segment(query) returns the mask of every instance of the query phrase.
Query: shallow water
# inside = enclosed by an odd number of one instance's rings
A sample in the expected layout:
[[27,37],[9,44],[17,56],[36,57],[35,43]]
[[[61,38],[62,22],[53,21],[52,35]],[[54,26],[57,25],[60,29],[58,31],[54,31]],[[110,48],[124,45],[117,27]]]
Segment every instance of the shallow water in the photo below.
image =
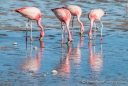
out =
[[[127,68],[128,60],[128,49],[127,44],[128,46],[127,40],[128,41],[127,27],[126,4],[125,0],[121,1],[115,0],[104,0],[104,2],[100,0],[88,0],[84,1],[84,0],[79,1],[79,0],[72,1],[56,0],[52,1],[48,0],[47,1],[35,0],[15,0],[11,1],[5,0],[1,0],[0,13],[0,53],[1,57],[0,64],[0,85],[3,86],[52,86],[110,86],[128,86],[128,72],[127,74],[128,66]],[[85,28],[85,32],[81,37],[79,34],[79,25],[75,20],[74,25],[73,42],[68,46],[65,44],[61,45],[60,42],[61,37],[60,24],[59,20],[53,14],[50,9],[63,6],[70,4],[77,4],[82,8],[83,12],[81,19],[84,24]],[[27,42],[26,39],[26,32],[20,30],[25,29],[25,24],[27,19],[23,18],[20,14],[10,12],[10,10],[24,6],[35,6],[41,9],[42,15],[43,17],[41,22],[45,29],[45,36],[42,42],[39,42],[38,37],[39,39],[39,28],[36,24],[36,22],[33,22],[33,29],[37,29],[33,31],[33,37],[34,41],[30,43],[30,31],[28,31]],[[100,8],[104,9],[107,13],[102,19],[104,25],[103,34],[103,40],[100,44],[100,30],[98,31],[96,40],[89,41],[87,33],[89,26],[89,22],[87,17],[87,13],[94,8]],[[58,73],[54,75],[51,72],[55,69]],[[12,44],[17,41],[17,45]],[[67,41],[67,39],[64,40]]]

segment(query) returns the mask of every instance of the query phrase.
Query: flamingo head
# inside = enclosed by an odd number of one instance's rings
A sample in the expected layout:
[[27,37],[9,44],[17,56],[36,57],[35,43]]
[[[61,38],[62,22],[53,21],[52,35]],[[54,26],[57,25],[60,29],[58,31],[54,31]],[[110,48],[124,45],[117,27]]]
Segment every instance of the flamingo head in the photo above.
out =
[[80,33],[81,36],[84,32],[83,29]]
[[43,37],[40,37],[39,40],[39,41],[43,41],[42,40]]
[[81,31],[80,34],[82,35],[84,32],[84,27],[81,27]]
[[44,36],[44,31],[41,31],[39,40],[42,41],[42,39]]
[[70,46],[70,42],[73,42],[73,38],[72,40],[68,40],[67,45]]

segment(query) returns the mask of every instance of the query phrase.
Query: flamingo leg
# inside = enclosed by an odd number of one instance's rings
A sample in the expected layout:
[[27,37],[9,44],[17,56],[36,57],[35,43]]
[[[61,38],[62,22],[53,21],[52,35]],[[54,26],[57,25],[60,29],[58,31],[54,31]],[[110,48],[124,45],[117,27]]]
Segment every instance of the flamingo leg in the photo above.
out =
[[32,20],[30,23],[31,32],[30,35],[30,40],[32,41],[33,40],[32,37]]
[[100,40],[102,40],[102,33],[103,25],[101,20],[100,19],[101,27],[101,35]]
[[74,16],[72,16],[72,29],[73,27]]
[[65,41],[67,29],[65,29],[64,24],[63,22],[62,24],[63,32],[64,35],[63,36]]
[[64,38],[64,32],[63,34],[64,29],[63,22],[61,22],[61,44],[63,44],[63,38],[64,40],[63,36]]
[[[64,37],[65,37],[67,30],[67,29],[64,30],[63,28],[64,32]],[[63,27],[64,29],[64,24]]]
[[96,23],[94,21],[94,41],[96,38]]
[[72,36],[73,34],[73,26],[74,16],[72,16]]
[[26,40],[27,42],[27,38],[28,28],[29,19],[26,24]]

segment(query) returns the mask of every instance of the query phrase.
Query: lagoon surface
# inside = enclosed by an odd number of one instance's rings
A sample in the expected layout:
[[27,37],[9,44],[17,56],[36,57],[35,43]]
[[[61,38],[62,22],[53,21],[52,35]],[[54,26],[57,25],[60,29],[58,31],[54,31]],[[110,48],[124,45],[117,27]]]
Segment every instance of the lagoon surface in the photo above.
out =
[[[72,1],[64,0],[55,0],[51,1],[49,0],[45,1],[39,0],[1,0],[0,3],[0,57],[0,86],[127,86],[128,84],[128,72],[127,74],[128,66],[127,68],[128,62],[128,46],[127,48],[128,42],[128,17],[126,9],[127,4],[127,0],[103,0],[105,1],[99,0],[76,0]],[[85,31],[80,37],[79,30],[80,26],[75,17],[74,24],[74,30],[70,29],[73,34],[73,42],[71,42],[69,47],[67,44],[60,44],[61,36],[61,24],[59,20],[55,16],[51,10],[52,8],[61,7],[69,4],[73,4],[77,5],[81,7],[83,12],[81,18],[80,18],[84,25]],[[41,22],[45,29],[45,36],[41,42],[39,40],[39,36],[40,30],[35,21],[33,21],[33,42],[30,41],[30,32],[28,29],[28,36],[26,36],[26,25],[27,19],[23,17],[19,13],[15,13],[11,12],[11,10],[25,6],[33,6],[37,7],[41,10],[42,14],[42,18]],[[100,39],[100,27],[98,30],[96,40],[90,40],[87,34],[90,24],[88,17],[88,13],[94,8],[100,8],[104,10],[107,14],[102,17],[102,21],[104,26],[103,29],[103,39],[101,43]],[[101,27],[100,24],[97,20],[97,26]],[[51,73],[54,69],[57,73]],[[70,24],[70,28],[72,28],[71,23]],[[17,42],[17,45],[13,44]],[[67,41],[67,38],[64,39]]]

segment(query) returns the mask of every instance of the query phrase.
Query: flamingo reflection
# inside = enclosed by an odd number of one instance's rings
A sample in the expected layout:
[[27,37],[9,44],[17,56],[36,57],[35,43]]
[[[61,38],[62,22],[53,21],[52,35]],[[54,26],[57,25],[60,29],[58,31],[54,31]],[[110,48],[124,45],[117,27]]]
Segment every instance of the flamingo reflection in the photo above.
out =
[[[38,53],[37,52],[36,56],[32,56],[32,43],[30,43],[30,56],[28,56],[27,52],[26,53],[26,57],[21,66],[19,67],[25,71],[30,71],[35,72],[39,70],[40,69],[41,57],[44,50],[44,42],[40,41],[40,49]],[[27,41],[26,43],[26,51],[27,51]]]
[[65,55],[64,50],[66,49],[63,44],[63,47],[62,45],[61,57],[61,61],[59,62],[61,62],[58,68],[57,69],[60,76],[68,78],[70,77],[70,72],[72,68],[71,65],[74,64],[75,67],[72,67],[75,68],[77,71],[80,67],[81,57],[81,49],[79,48],[83,47],[84,37],[80,37],[80,40],[76,47],[77,48],[70,47],[72,46],[67,46],[67,52]]
[[[62,56],[61,60],[61,63],[57,69],[59,73],[59,75],[69,77],[70,69],[70,64],[69,60],[72,49],[72,47],[68,46],[68,50],[66,56],[64,54],[65,58],[64,59],[62,55],[61,58]],[[63,49],[64,47],[62,49],[62,53],[64,50]],[[63,56],[63,53],[62,54]]]
[[72,50],[72,54],[71,58],[72,58],[75,65],[74,64],[75,68],[76,69],[80,69],[81,55],[81,48],[83,47],[84,41],[84,36],[80,36],[80,39],[75,49]]
[[103,61],[102,50],[102,45],[101,43],[101,48],[100,52],[96,52],[95,48],[96,50],[96,44],[94,47],[94,52],[92,49],[92,41],[90,41],[88,42],[89,56],[89,61],[90,67],[93,72],[98,73],[101,71],[103,65]]

